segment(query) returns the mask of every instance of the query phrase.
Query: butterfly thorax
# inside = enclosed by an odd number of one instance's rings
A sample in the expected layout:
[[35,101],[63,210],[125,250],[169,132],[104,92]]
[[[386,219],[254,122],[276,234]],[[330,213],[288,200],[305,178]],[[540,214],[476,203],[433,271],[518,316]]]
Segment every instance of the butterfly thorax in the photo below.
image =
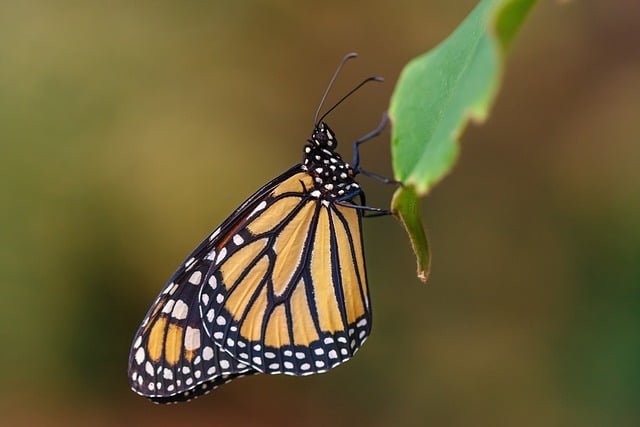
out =
[[355,172],[349,163],[344,161],[336,151],[338,142],[330,128],[323,122],[316,126],[312,135],[304,149],[305,153],[302,168],[314,178],[314,189],[310,192],[311,196],[331,201],[349,199],[361,191],[359,185],[354,181]]

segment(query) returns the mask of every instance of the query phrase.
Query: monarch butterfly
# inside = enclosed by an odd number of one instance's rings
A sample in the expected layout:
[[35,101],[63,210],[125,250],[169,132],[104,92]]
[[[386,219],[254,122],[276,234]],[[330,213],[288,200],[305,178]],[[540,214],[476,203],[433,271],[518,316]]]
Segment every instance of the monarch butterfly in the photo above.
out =
[[376,130],[354,142],[354,164],[346,163],[335,150],[338,142],[333,132],[323,120],[333,109],[368,81],[383,79],[375,77],[364,80],[317,120],[325,98],[344,63],[356,54],[349,54],[341,61],[324,93],[314,119],[314,130],[304,149],[304,160],[266,184],[244,202],[187,257],[170,279],[150,309],[135,336],[129,358],[128,371],[131,390],[161,404],[189,400],[235,378],[256,373],[302,375],[324,372],[351,358],[368,337],[371,329],[371,312],[361,230],[363,214],[384,215],[387,211],[366,206],[364,193],[354,178],[359,173],[377,176],[364,171],[359,167],[358,144],[378,135],[386,124],[386,115]]

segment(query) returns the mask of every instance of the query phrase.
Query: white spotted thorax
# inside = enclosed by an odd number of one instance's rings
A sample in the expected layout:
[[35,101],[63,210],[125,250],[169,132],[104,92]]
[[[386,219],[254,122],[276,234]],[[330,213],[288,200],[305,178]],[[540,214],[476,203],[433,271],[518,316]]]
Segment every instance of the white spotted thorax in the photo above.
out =
[[360,191],[360,187],[354,180],[354,171],[351,165],[343,160],[336,150],[338,142],[333,133],[326,123],[322,122],[314,128],[313,134],[304,148],[304,159],[302,167],[314,178],[314,188],[310,195],[328,202],[347,199]]

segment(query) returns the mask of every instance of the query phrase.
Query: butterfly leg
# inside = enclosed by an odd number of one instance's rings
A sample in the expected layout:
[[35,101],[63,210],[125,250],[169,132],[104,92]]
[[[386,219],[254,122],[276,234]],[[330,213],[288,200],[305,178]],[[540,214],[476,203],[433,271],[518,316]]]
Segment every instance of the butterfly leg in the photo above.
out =
[[371,217],[391,215],[393,213],[390,211],[385,209],[367,206],[363,205],[359,205],[346,202],[336,202],[338,205],[359,210],[363,211],[363,216],[367,217]]
[[354,153],[353,157],[352,168],[357,172],[361,171],[359,164],[359,145],[379,135],[383,131],[386,126],[388,122],[388,116],[386,112],[384,112],[381,121],[377,128],[363,136],[354,141],[353,145]]
[[[373,217],[390,215],[393,213],[389,210],[375,207],[371,207],[366,205],[366,198],[364,192],[360,190],[359,192],[349,195],[345,195],[345,198],[336,202],[338,205],[355,209],[359,210],[363,212],[363,216],[368,217]],[[354,204],[346,201],[356,196],[360,197],[361,204]]]
[[384,112],[380,123],[377,128],[360,138],[354,141],[354,154],[352,167],[355,173],[359,173],[387,184],[391,184],[402,185],[402,183],[393,179],[384,177],[380,175],[362,169],[359,164],[359,145],[379,135],[384,129],[388,122],[388,116],[386,112]]

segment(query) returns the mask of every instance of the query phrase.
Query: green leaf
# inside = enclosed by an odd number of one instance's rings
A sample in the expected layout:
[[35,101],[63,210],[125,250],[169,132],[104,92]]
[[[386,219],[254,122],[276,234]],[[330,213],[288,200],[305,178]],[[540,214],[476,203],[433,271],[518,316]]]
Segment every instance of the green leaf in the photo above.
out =
[[[436,48],[410,61],[402,72],[391,99],[390,116],[393,125],[392,134],[392,153],[395,178],[411,189],[401,188],[392,203],[392,210],[402,218],[413,218],[411,212],[418,203],[417,198],[423,196],[452,168],[458,155],[459,147],[458,141],[468,121],[483,122],[488,116],[489,110],[497,94],[502,75],[504,56],[514,37],[535,0],[482,0],[455,31]],[[413,219],[418,222],[405,226],[413,244],[418,237],[413,234],[421,226],[418,218]],[[428,259],[428,253],[416,254],[419,260]]]
[[424,282],[426,282],[429,274],[431,261],[428,240],[420,219],[419,201],[413,187],[408,186],[399,188],[394,194],[392,204],[392,206],[402,206],[402,210],[394,210],[393,213],[399,217],[410,238],[412,248],[417,257],[417,277]]

